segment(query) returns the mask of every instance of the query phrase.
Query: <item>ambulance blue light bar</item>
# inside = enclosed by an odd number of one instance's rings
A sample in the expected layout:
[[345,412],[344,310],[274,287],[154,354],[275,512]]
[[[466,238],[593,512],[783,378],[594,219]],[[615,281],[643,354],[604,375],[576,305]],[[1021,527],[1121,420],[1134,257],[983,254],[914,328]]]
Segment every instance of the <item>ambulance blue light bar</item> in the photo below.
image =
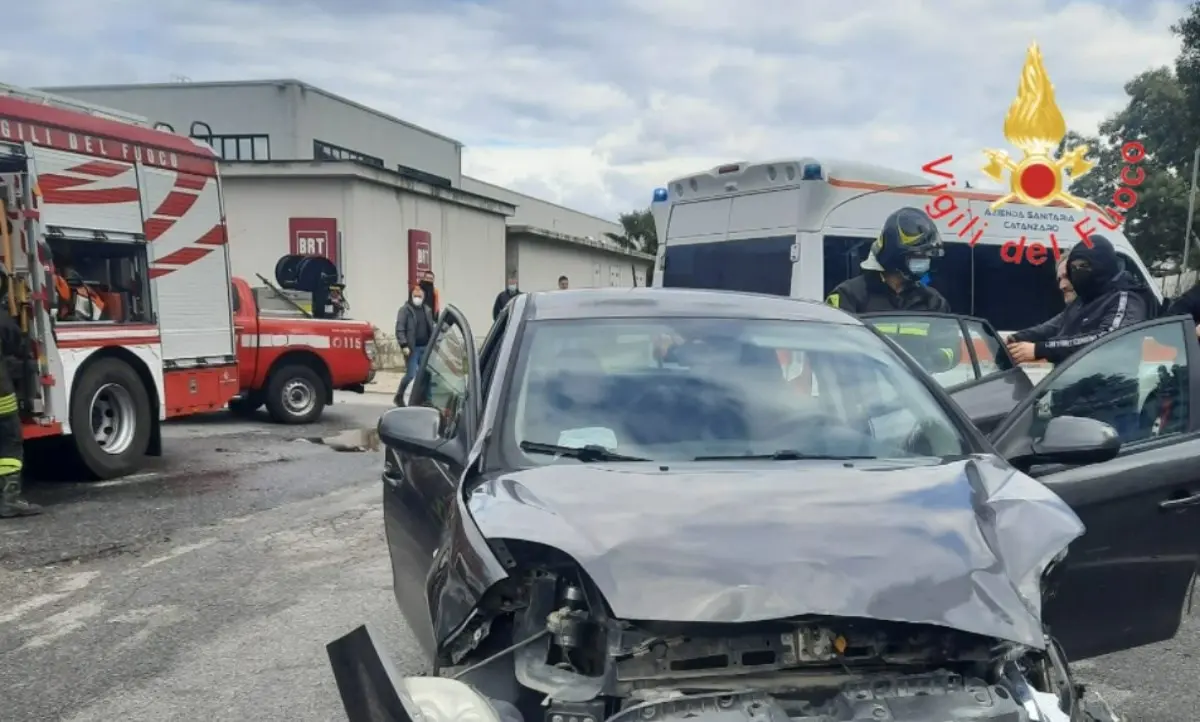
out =
[[811,163],[809,164],[805,164],[802,169],[802,180],[823,180],[823,171],[820,164]]
[[665,202],[668,198],[668,190],[665,188],[656,188],[653,192],[653,202]]

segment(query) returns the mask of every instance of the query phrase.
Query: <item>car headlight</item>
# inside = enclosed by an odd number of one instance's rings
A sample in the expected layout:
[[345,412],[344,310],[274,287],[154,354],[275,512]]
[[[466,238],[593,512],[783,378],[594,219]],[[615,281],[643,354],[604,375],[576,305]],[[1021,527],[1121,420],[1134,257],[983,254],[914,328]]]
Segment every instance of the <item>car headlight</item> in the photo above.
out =
[[402,680],[401,700],[410,712],[414,712],[414,722],[501,722],[501,717],[491,703],[471,686],[456,680],[438,677],[410,677]]
[[370,362],[375,362],[377,355],[377,347],[374,339],[367,339],[364,344],[365,353]]

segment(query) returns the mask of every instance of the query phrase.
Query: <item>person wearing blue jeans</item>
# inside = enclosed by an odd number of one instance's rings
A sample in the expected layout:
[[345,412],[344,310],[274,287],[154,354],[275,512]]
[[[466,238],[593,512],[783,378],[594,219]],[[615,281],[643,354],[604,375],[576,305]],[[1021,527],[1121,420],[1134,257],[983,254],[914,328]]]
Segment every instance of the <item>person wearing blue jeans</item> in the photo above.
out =
[[395,330],[397,342],[406,361],[406,371],[396,394],[395,401],[397,406],[403,405],[404,390],[415,377],[425,351],[435,327],[435,320],[429,307],[425,305],[424,290],[418,285],[411,291],[409,299],[398,311]]

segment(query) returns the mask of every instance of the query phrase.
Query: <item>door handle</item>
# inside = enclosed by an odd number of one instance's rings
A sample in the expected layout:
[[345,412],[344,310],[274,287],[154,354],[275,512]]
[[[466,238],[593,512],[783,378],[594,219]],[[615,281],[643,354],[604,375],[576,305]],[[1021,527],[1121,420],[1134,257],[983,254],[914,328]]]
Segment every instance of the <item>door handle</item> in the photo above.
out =
[[1160,508],[1166,510],[1171,510],[1195,506],[1200,506],[1200,493],[1187,496],[1179,496],[1160,502]]

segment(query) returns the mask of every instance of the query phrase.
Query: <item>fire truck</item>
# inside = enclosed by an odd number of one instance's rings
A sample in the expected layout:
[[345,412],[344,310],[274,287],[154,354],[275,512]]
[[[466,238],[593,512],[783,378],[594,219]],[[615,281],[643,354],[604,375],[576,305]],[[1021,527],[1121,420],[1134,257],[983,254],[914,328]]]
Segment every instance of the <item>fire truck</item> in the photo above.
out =
[[17,387],[26,440],[67,437],[86,468],[98,478],[112,478],[136,470],[147,455],[161,455],[160,425],[165,419],[223,408],[239,389],[229,256],[216,154],[204,143],[152,128],[143,118],[32,91],[0,85],[0,252],[7,281],[0,301],[22,330],[28,347],[2,350]]

